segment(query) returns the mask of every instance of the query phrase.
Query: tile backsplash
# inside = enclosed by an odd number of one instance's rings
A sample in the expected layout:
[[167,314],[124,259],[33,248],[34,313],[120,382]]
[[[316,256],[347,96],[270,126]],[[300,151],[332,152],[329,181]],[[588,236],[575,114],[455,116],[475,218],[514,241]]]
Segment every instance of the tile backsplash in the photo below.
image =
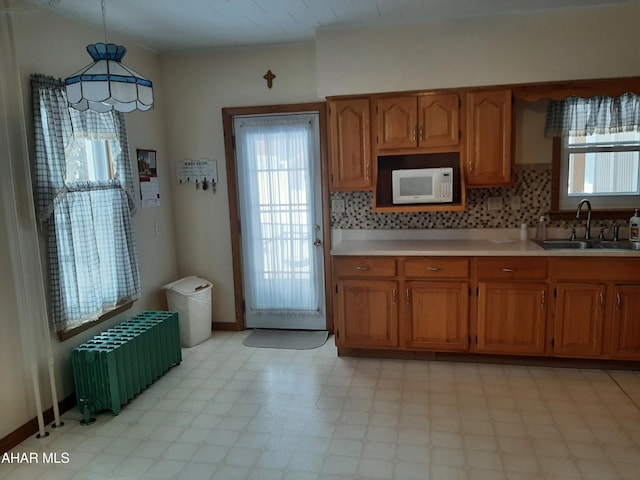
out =
[[[542,164],[538,165],[515,165],[515,184],[510,187],[467,189],[466,210],[459,212],[392,213],[373,213],[373,194],[369,192],[336,192],[331,194],[331,200],[342,199],[345,203],[345,212],[331,212],[331,228],[336,229],[399,229],[450,228],[454,229],[471,228],[519,228],[522,223],[527,223],[531,227],[535,227],[540,216],[547,214],[550,208],[551,190],[551,164]],[[576,222],[553,221],[547,224],[551,227],[570,228]],[[499,202],[499,210],[490,211],[487,207],[491,197],[498,197],[491,202]]]

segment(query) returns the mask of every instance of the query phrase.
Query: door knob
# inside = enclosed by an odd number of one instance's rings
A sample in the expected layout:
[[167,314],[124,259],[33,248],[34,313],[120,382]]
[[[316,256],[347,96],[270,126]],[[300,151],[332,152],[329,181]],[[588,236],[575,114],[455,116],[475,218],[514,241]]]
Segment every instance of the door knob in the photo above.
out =
[[314,246],[320,246],[322,245],[322,241],[320,239],[316,239],[313,243]]

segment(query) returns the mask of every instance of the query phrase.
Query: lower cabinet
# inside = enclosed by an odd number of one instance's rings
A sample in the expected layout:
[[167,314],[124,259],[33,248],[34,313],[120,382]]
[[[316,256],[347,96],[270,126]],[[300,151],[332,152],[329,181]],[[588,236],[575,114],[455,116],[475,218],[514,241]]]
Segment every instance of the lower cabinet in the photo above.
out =
[[543,257],[493,257],[476,259],[476,274],[478,278],[477,297],[477,343],[476,348],[478,352],[517,355],[540,355],[546,352],[547,260]]
[[338,348],[472,353],[523,356],[554,356],[560,358],[604,359],[640,361],[640,258],[546,257],[353,257],[333,257],[335,335]]
[[337,341],[339,346],[358,347],[396,347],[398,343],[397,282],[390,280],[377,280],[345,279],[337,281]]
[[556,287],[556,300],[554,326],[554,344],[553,351],[554,355],[568,357],[599,358],[603,352],[603,338],[606,291],[606,285],[598,283],[559,283]]
[[539,283],[513,282],[509,283],[495,282],[480,282],[478,286],[477,352],[519,355],[545,354],[546,313],[546,283]]
[[640,360],[640,258],[596,258],[573,257],[555,259],[554,268],[550,275],[556,298],[554,324],[554,342],[553,355],[560,357],[570,357],[600,359]]
[[335,334],[338,347],[385,348],[393,348],[398,346],[398,296],[397,263],[395,258],[371,257],[338,257],[333,259],[333,270],[335,287]]
[[466,351],[469,345],[468,317],[469,282],[408,281],[405,285],[405,308],[403,336],[403,345],[409,348],[427,349],[441,351]]
[[612,355],[614,358],[631,360],[640,360],[640,284],[628,285],[623,285],[617,284],[614,286],[613,297],[614,304],[612,342]]

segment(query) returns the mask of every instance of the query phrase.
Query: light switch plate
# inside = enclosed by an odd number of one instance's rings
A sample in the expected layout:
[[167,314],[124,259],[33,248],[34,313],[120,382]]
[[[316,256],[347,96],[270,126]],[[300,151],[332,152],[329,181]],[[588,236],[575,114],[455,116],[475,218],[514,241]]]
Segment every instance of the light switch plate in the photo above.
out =
[[331,203],[331,208],[332,212],[337,213],[341,213],[345,212],[346,205],[345,204],[345,200],[343,199],[333,199]]
[[489,197],[487,203],[487,210],[490,211],[500,211],[502,208],[502,197]]

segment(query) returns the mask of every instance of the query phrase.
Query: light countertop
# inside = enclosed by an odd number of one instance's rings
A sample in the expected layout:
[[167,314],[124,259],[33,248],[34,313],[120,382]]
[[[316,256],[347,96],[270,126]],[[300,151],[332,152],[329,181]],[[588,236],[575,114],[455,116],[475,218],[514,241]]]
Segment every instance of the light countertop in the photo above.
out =
[[[488,229],[434,230],[336,230],[332,232],[333,246],[331,250],[331,256],[583,256],[636,257],[640,256],[640,251],[592,249],[580,250],[545,250],[531,240],[520,241],[518,229]],[[564,238],[560,235],[552,238]]]

